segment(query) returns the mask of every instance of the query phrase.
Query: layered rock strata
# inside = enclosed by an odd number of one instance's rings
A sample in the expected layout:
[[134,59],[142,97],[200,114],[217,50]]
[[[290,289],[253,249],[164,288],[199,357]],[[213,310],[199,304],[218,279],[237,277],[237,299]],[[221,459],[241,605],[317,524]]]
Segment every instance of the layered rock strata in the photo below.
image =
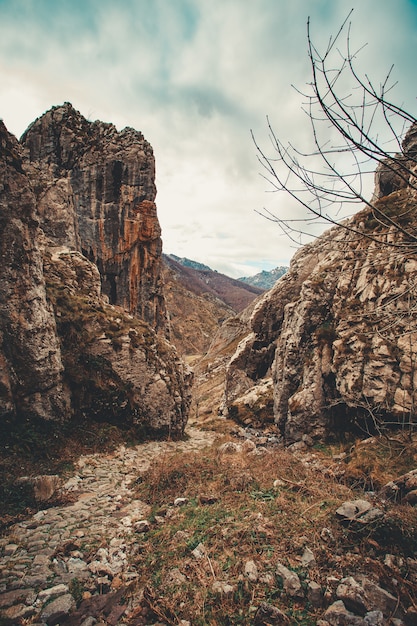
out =
[[[334,227],[295,255],[289,271],[257,304],[250,320],[250,332],[239,345],[228,366],[225,400],[228,413],[238,419],[243,395],[253,388],[258,389],[261,397],[265,378],[272,377],[274,390],[274,418],[288,444],[310,436],[310,440],[327,436],[337,430],[350,430],[355,424],[369,432],[387,422],[404,423],[415,421],[417,396],[416,387],[417,332],[416,311],[417,263],[415,237],[417,230],[417,209],[414,184],[406,186],[402,178],[395,179],[388,167],[388,175],[382,166],[377,173],[377,208],[393,219],[394,224],[384,224],[369,207],[364,209],[343,227]],[[413,170],[416,130],[414,126],[409,132],[404,143],[404,158]],[[383,195],[384,187],[390,194]]]
[[140,317],[159,330],[167,325],[162,279],[162,250],[161,233],[156,211],[155,164],[152,148],[140,132],[128,127],[118,132],[114,125],[101,122],[89,122],[68,103],[50,110],[32,124],[24,134],[21,141],[27,149],[38,202],[38,208],[43,230],[53,242],[81,252],[98,267],[102,281],[102,290],[112,304],[121,306],[132,314]]
[[39,243],[41,236],[36,209],[36,199],[23,168],[21,146],[7,131],[4,124],[0,121],[0,417],[16,413],[48,419],[62,419],[69,411],[69,394],[63,383],[63,366],[53,310],[47,299],[42,254]]
[[191,373],[178,357],[175,349],[165,338],[165,305],[160,272],[161,252],[160,231],[155,209],[154,162],[151,148],[139,133],[129,128],[119,134],[112,125],[88,122],[68,104],[51,110],[34,123],[25,134],[22,145],[1,126],[0,203],[0,416],[4,419],[48,419],[93,418],[138,425],[143,431],[176,435],[183,433],[190,403]]

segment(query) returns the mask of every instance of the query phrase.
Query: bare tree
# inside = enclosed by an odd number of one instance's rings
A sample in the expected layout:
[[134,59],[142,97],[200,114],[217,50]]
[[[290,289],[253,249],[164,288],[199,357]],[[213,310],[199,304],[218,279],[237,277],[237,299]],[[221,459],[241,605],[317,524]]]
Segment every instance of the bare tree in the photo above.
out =
[[[304,109],[309,119],[311,131],[311,150],[302,150],[290,142],[284,143],[276,134],[267,117],[272,153],[268,154],[259,144],[252,133],[264,176],[275,192],[285,192],[307,211],[298,220],[282,217],[267,209],[260,212],[264,217],[277,223],[285,234],[298,245],[313,234],[315,224],[339,225],[362,237],[414,254],[417,250],[417,230],[407,214],[393,215],[378,200],[378,196],[385,195],[395,188],[408,187],[417,192],[417,122],[415,117],[388,99],[395,84],[392,80],[392,67],[378,88],[367,76],[361,77],[355,66],[360,50],[352,50],[351,37],[351,11],[335,36],[331,37],[324,52],[320,52],[312,40],[310,18],[307,23],[307,40],[312,79],[306,93],[298,92],[305,97]],[[380,227],[377,231],[363,230],[345,220],[354,211],[351,205],[358,203],[367,206]],[[365,175],[375,170],[379,171],[381,184],[372,198],[368,197],[364,183]],[[402,234],[399,240],[385,237],[388,230],[393,228]],[[409,141],[415,134],[415,143]],[[401,144],[406,135],[406,145]],[[338,47],[342,42],[344,51]]]
[[[409,400],[404,401],[403,425],[409,425],[415,421],[415,388],[417,325],[417,283],[415,271],[407,274],[404,269],[408,259],[417,260],[417,119],[404,108],[391,101],[394,85],[392,67],[378,87],[366,74],[362,75],[356,67],[361,49],[353,49],[351,31],[351,11],[336,34],[321,52],[314,42],[309,19],[307,23],[307,37],[311,76],[305,92],[297,91],[304,99],[303,107],[311,130],[310,137],[303,137],[304,149],[280,139],[267,118],[270,143],[269,151],[261,146],[252,133],[263,175],[273,192],[280,192],[296,201],[295,217],[265,209],[260,214],[274,222],[298,246],[328,226],[339,226],[342,230],[323,239],[323,246],[338,247],[343,255],[351,243],[369,240],[369,246],[351,245],[356,264],[352,262],[352,267],[361,268],[360,260],[370,266],[375,258],[375,281],[385,259],[398,275],[398,282],[391,291],[383,294],[377,302],[350,310],[351,320],[358,320],[370,346],[374,336],[384,337],[389,345],[401,345],[401,352],[408,355],[410,374]],[[361,409],[376,430],[387,423],[387,407],[376,406],[365,397]],[[366,183],[376,170],[375,193]],[[361,208],[360,218],[348,219]]]

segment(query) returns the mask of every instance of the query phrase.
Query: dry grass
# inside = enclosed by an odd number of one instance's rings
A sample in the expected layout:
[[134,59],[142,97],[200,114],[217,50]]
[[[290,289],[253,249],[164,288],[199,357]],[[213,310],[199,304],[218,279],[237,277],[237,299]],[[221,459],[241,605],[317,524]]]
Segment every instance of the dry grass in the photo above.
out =
[[345,461],[345,479],[350,485],[364,488],[370,490],[378,490],[390,481],[407,472],[417,467],[417,434],[406,431],[399,432],[379,437],[374,437],[364,440],[358,440],[351,446],[347,448],[347,455]]
[[[160,623],[178,625],[183,618],[194,626],[251,624],[257,607],[263,602],[271,603],[286,613],[290,624],[308,626],[316,623],[324,609],[312,606],[306,593],[309,580],[317,582],[325,594],[325,605],[334,600],[335,587],[329,580],[362,573],[379,583],[398,598],[399,605],[407,609],[417,596],[417,508],[382,501],[364,489],[376,490],[385,482],[417,466],[417,441],[415,437],[396,436],[369,440],[342,447],[324,447],[299,457],[283,449],[274,449],[259,456],[245,452],[221,455],[215,447],[196,453],[161,455],[137,481],[137,498],[151,504],[150,531],[137,535],[133,559],[138,575],[138,588],[132,592],[138,599],[143,592],[143,599],[125,621],[130,626]],[[9,476],[20,467],[31,474],[30,457],[36,452],[36,471],[71,471],[71,462],[82,452],[111,448],[128,439],[132,433],[105,424],[79,424],[78,431],[60,433],[29,430],[24,424],[20,431],[3,433],[2,477]],[[335,511],[343,501],[363,497],[373,500],[385,513],[384,519],[362,528],[344,527],[336,520]],[[304,596],[294,599],[284,593],[281,578],[275,573],[279,562],[299,574]],[[251,582],[245,574],[245,563],[254,561],[258,569],[258,579]],[[314,553],[315,563],[312,567],[303,566],[301,559],[306,546]],[[183,507],[172,506],[178,496],[189,500]],[[200,544],[204,546],[203,558],[197,558],[193,552]],[[344,460],[334,461],[333,455],[346,453]],[[219,583],[230,585],[226,592],[218,589]],[[394,555],[387,565],[386,554]],[[221,420],[223,429],[229,423]]]
[[[336,480],[331,470],[325,471],[326,459],[307,464],[284,450],[277,450],[258,456],[244,453],[221,455],[213,448],[200,455],[193,454],[166,456],[155,462],[147,473],[140,477],[136,495],[153,506],[151,532],[138,536],[136,562],[140,585],[144,588],[143,622],[137,617],[135,624],[148,624],[158,619],[168,624],[178,624],[181,619],[188,620],[194,625],[250,624],[257,606],[262,602],[270,602],[285,612],[292,624],[315,624],[323,609],[312,607],[306,596],[296,599],[286,596],[275,572],[278,561],[297,572],[305,591],[309,580],[319,583],[324,591],[328,586],[328,578],[364,573],[385,582],[385,587],[398,595],[398,588],[394,589],[383,561],[387,551],[406,558],[417,548],[414,537],[417,520],[416,510],[387,504],[384,521],[360,530],[346,529],[336,520],[335,511],[343,501],[365,495]],[[408,606],[416,587],[407,580],[402,587],[400,600]],[[251,582],[245,574],[245,563],[255,561],[259,573],[258,580]],[[301,558],[306,546],[314,552],[315,566],[308,568],[302,565]],[[230,585],[229,593],[220,593],[215,585],[220,582]],[[182,507],[172,506],[176,497],[185,497],[189,501]],[[202,558],[196,558],[192,551],[199,545],[205,546]],[[397,580],[407,578],[406,572],[396,572]],[[273,486],[278,478],[280,486]]]

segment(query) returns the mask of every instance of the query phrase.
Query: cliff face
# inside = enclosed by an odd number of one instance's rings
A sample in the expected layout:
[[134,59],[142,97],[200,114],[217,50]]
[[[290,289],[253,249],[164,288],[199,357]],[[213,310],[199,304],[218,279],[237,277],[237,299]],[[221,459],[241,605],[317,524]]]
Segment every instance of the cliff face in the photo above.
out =
[[190,400],[191,373],[178,357],[175,349],[163,336],[159,335],[143,320],[135,318],[120,307],[107,304],[100,295],[100,276],[96,266],[85,258],[81,253],[64,248],[47,248],[44,263],[48,299],[52,302],[55,313],[64,369],[64,375],[71,392],[73,410],[78,415],[114,422],[135,424],[146,432],[175,435],[183,432],[187,419]]
[[158,329],[164,329],[166,322],[165,302],[163,297],[161,259],[162,245],[155,203],[155,166],[152,148],[140,132],[127,127],[119,133],[112,124],[88,121],[68,103],[53,108],[33,123],[23,135],[22,143],[27,148],[38,199],[38,208],[42,226],[47,236],[58,245],[64,245],[81,252],[98,267],[102,280],[102,290],[112,304],[121,306],[133,315],[137,315]]
[[[241,419],[243,399],[249,390],[262,396],[266,379],[272,379],[274,400],[274,416],[288,444],[310,435],[310,439],[326,437],[337,429],[348,430],[355,424],[370,430],[378,421],[407,422],[416,418],[417,386],[417,331],[415,306],[417,277],[417,259],[414,248],[401,228],[415,235],[417,231],[417,208],[415,191],[393,174],[390,168],[382,166],[377,172],[376,185],[377,204],[399,224],[400,228],[383,226],[367,208],[352,218],[350,225],[364,234],[359,236],[341,227],[335,227],[296,254],[289,271],[259,302],[251,317],[250,332],[240,344],[228,367],[226,386],[226,406],[230,416]],[[404,159],[409,159],[416,147],[416,129],[412,127],[404,143]],[[376,234],[382,243],[376,243],[367,237]]]
[[154,165],[152,150],[141,134],[129,128],[119,133],[112,125],[88,122],[68,104],[51,110],[34,123],[25,134],[21,144],[1,125],[0,180],[0,236],[1,256],[0,281],[0,417],[63,420],[73,417],[88,417],[136,424],[148,431],[176,434],[183,432],[189,410],[191,377],[187,368],[178,358],[174,347],[165,340],[166,319],[161,277],[161,240],[155,206]]
[[63,384],[63,366],[53,310],[47,300],[42,257],[39,242],[42,234],[39,228],[36,210],[36,200],[27,177],[23,171],[22,150],[16,139],[10,135],[0,121],[0,365],[0,417],[16,412],[26,415],[58,420],[62,420],[69,411],[69,394]]

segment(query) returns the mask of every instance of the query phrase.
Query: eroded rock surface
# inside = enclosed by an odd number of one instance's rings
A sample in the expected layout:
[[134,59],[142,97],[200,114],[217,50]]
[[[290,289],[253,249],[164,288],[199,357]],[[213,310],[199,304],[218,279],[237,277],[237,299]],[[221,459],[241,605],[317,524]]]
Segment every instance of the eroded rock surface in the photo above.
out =
[[81,252],[99,268],[103,293],[107,295],[111,304],[119,305],[158,328],[164,327],[166,323],[165,303],[162,288],[162,248],[161,233],[156,211],[155,162],[152,148],[141,133],[131,128],[126,128],[119,132],[113,124],[87,121],[71,104],[65,103],[48,111],[31,125],[22,137],[22,143],[27,148],[38,198],[38,207],[41,223],[46,235],[58,245],[64,245]]
[[[337,430],[349,430],[359,421],[362,428],[371,430],[378,421],[403,422],[415,419],[417,338],[415,308],[417,269],[415,234],[417,222],[415,191],[402,177],[397,184],[384,186],[380,172],[376,205],[383,213],[393,218],[397,228],[386,220],[384,225],[375,212],[368,208],[355,215],[348,224],[348,228],[334,227],[312,243],[300,249],[293,259],[289,272],[257,303],[250,321],[250,331],[239,345],[228,366],[225,395],[226,413],[231,416],[239,412],[243,395],[272,375],[274,390],[274,417],[287,443],[298,441],[308,434],[312,440],[325,437]],[[404,142],[404,159],[408,160],[414,154],[416,129],[412,127]],[[384,187],[390,195],[382,195]]]
[[25,132],[21,144],[0,125],[0,223],[0,416],[4,418],[67,420],[86,417],[138,425],[148,432],[176,435],[184,432],[190,401],[191,374],[165,337],[167,333],[164,296],[162,291],[160,230],[155,207],[154,159],[151,147],[139,132],[127,128],[119,133],[113,125],[88,121],[67,102],[47,112]]
[[36,209],[36,199],[28,179],[23,169],[23,152],[17,140],[7,132],[4,124],[0,122],[0,343],[0,417],[18,412],[28,417],[62,420],[69,410],[69,394],[63,383],[63,367],[54,314],[51,305],[47,300],[43,266],[42,252],[39,243],[41,236]]
[[65,369],[65,379],[71,390],[74,410],[79,415],[86,414],[94,418],[138,424],[146,431],[177,435],[183,432],[188,414],[192,376],[191,371],[178,356],[174,347],[162,336],[142,320],[134,317],[120,307],[107,304],[100,296],[100,277],[96,266],[85,258],[81,253],[62,248],[49,248],[45,257],[45,271],[48,295],[54,307]]

